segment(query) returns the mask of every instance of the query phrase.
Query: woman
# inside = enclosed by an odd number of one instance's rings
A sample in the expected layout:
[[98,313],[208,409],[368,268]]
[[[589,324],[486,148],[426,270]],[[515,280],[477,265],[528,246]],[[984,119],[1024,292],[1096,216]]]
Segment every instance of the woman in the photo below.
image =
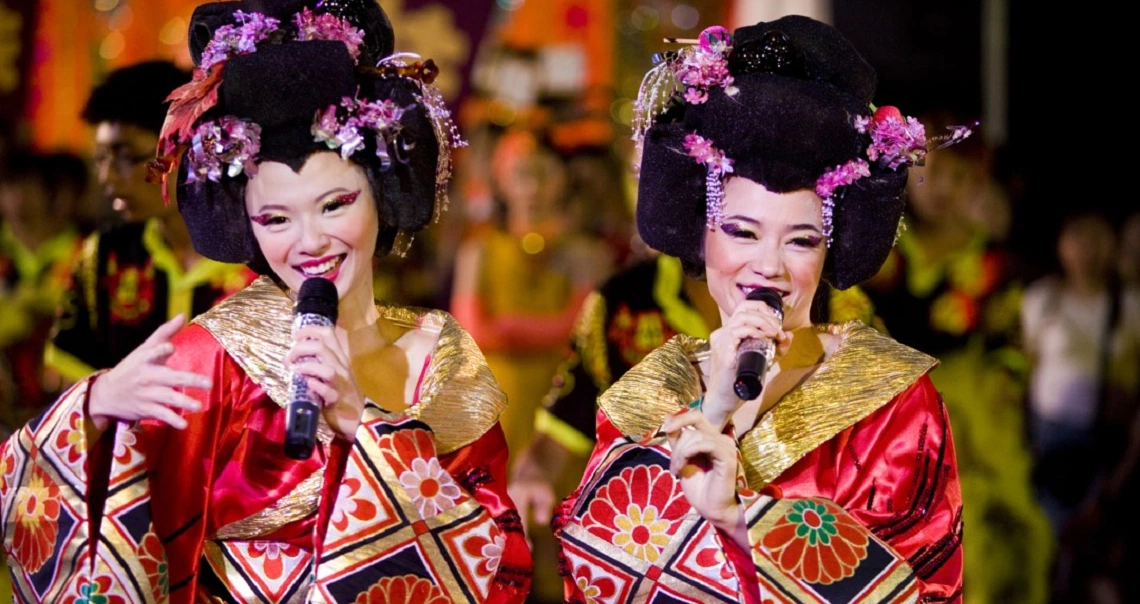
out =
[[[823,279],[843,290],[873,275],[891,248],[901,216],[907,167],[927,153],[923,127],[889,107],[870,109],[875,74],[838,31],[801,16],[739,29],[732,37],[722,27],[704,31],[699,44],[672,55],[648,76],[641,99],[643,143],[638,210],[638,226],[646,243],[704,274],[723,321],[707,342],[679,336],[646,357],[600,398],[596,446],[581,486],[558,511],[568,589],[575,600],[644,601],[665,593],[680,601],[873,601],[921,598],[928,601],[957,600],[961,594],[961,508],[953,446],[946,414],[927,375],[936,362],[856,322],[813,326],[809,312]],[[734,390],[738,351],[744,341],[772,341],[776,348],[759,397],[742,401]],[[747,296],[759,287],[775,291],[783,302],[779,311]]]
[[[180,318],[165,324],[118,366],[83,381],[3,446],[0,488],[15,589],[22,601],[93,601],[96,594],[118,601],[339,601],[522,601],[529,587],[530,560],[516,514],[505,493],[506,448],[496,420],[504,400],[472,339],[444,312],[376,305],[371,298],[372,257],[390,251],[398,233],[420,230],[437,214],[450,173],[451,125],[431,83],[435,66],[392,57],[392,29],[376,3],[280,2],[268,13],[245,12],[254,2],[206,4],[196,10],[189,37],[198,72],[172,106],[159,151],[178,161],[179,203],[199,252],[218,261],[248,262],[265,276],[182,330]],[[302,377],[324,404],[316,449],[308,459],[291,460],[282,453],[290,375]],[[336,286],[339,304],[336,327],[305,326],[290,334],[293,300],[303,281],[324,278]]]
[[491,159],[492,182],[502,202],[503,216],[499,227],[478,231],[458,248],[451,308],[457,320],[470,332],[486,355],[494,374],[512,404],[501,419],[510,449],[518,452],[532,440],[534,416],[550,386],[550,379],[562,358],[562,346],[569,334],[582,301],[613,263],[600,243],[587,236],[575,234],[568,221],[566,164],[538,134],[525,130],[511,130],[500,136]]

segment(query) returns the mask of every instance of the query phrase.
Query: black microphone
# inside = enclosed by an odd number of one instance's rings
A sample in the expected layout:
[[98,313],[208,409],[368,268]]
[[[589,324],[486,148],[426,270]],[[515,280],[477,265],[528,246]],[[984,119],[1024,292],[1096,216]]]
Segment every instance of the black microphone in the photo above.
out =
[[[749,338],[741,341],[737,354],[737,376],[733,387],[736,394],[741,400],[755,400],[762,392],[764,376],[775,355],[776,344],[774,340],[767,338],[757,339]],[[759,288],[751,291],[747,296],[748,300],[766,302],[782,321],[783,315],[782,297],[778,291],[768,288]]]
[[[291,459],[304,460],[309,459],[315,446],[315,438],[323,400],[309,389],[306,377],[290,373],[289,388],[284,446],[286,455]],[[310,278],[302,283],[294,310],[293,332],[310,325],[335,326],[338,314],[338,293],[335,285],[325,278]]]

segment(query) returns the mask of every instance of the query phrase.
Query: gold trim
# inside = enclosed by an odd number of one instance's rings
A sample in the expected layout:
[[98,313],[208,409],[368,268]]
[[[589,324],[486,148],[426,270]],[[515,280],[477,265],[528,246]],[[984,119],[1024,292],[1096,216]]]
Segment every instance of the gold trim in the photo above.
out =
[[758,489],[772,481],[808,453],[886,404],[938,363],[934,358],[903,345],[856,321],[827,326],[827,331],[841,340],[836,351],[810,378],[779,401],[740,441],[746,477],[751,488]]
[[608,360],[605,319],[606,313],[606,300],[597,290],[591,292],[583,302],[573,329],[573,338],[584,367],[599,390],[604,391],[612,382]]
[[443,456],[475,441],[495,425],[507,404],[506,397],[496,382],[484,357],[474,340],[451,315],[442,311],[392,307],[382,309],[384,317],[392,320],[399,315],[421,329],[438,330],[439,336],[431,355],[430,364],[421,381],[419,402],[407,411],[407,415],[428,424],[434,432],[438,456]]
[[707,355],[707,342],[684,335],[678,335],[647,355],[643,360],[631,369],[599,398],[599,404],[614,425],[623,433],[636,440],[659,428],[666,415],[684,407],[702,395],[701,379],[696,365],[697,355],[704,351]]
[[268,507],[244,519],[233,522],[220,528],[212,538],[216,540],[250,540],[266,535],[292,522],[308,518],[317,511],[324,475],[324,468],[319,468],[287,494]]
[[[844,323],[818,326],[840,339],[837,349],[803,384],[786,395],[741,438],[739,446],[749,487],[759,490],[817,447],[886,404],[938,363],[932,357],[898,343],[857,321]],[[683,407],[702,394],[698,364],[708,353],[707,342],[678,335],[652,353],[601,397],[600,404],[616,427],[627,436],[638,439],[659,427],[666,415]]]
[[[426,422],[435,434],[439,454],[444,455],[473,442],[494,426],[506,402],[474,340],[449,314],[441,311],[392,306],[379,306],[381,316],[386,320],[411,329],[419,329],[438,334],[429,365],[421,384],[419,402],[407,411],[407,416]],[[292,303],[289,297],[267,277],[262,277],[192,321],[205,328],[215,337],[255,383],[259,385],[274,402],[283,407],[288,404],[287,373],[282,362],[292,340]],[[322,418],[317,435],[325,442],[331,442],[332,432]]]

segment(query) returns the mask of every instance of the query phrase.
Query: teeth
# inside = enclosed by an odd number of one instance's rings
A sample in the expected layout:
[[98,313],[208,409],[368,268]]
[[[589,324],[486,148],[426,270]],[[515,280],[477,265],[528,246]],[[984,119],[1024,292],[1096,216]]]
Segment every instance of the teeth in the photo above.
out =
[[324,274],[332,270],[336,267],[340,260],[339,256],[331,259],[319,265],[306,267],[301,267],[302,272],[312,276]]

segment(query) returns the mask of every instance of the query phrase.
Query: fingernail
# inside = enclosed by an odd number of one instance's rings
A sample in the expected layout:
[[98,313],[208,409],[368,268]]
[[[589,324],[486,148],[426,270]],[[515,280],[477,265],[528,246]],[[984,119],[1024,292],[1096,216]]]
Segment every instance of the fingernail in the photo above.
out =
[[208,389],[212,387],[212,380],[203,378],[198,381],[199,387],[204,389]]

